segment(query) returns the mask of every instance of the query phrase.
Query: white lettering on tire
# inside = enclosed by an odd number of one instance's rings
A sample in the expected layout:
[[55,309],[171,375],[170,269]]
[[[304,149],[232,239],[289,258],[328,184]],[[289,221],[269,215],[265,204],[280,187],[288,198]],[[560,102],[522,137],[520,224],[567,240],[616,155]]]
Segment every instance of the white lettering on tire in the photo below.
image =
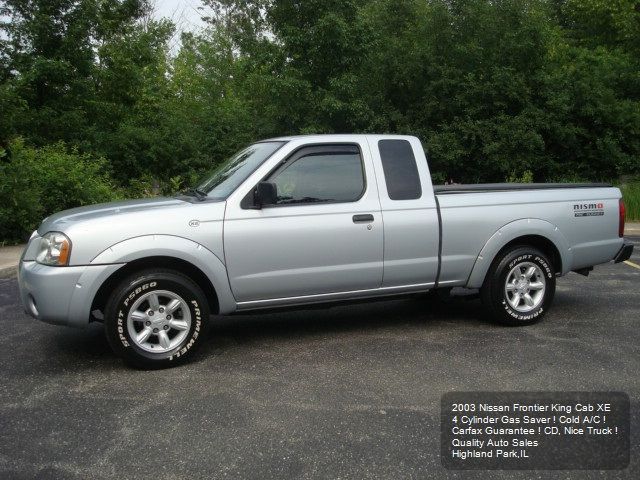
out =
[[202,320],[201,319],[201,314],[198,302],[194,299],[189,302],[192,306],[195,319],[195,325],[194,330],[190,339],[180,350],[168,357],[168,360],[171,361],[179,358],[188,352],[198,338],[200,332]]
[[[124,347],[131,347],[124,333],[124,320],[126,316],[124,309],[119,309],[118,313],[117,326],[117,330],[119,338],[122,343]],[[149,289],[157,286],[157,282],[149,282],[137,287],[124,299],[123,303],[124,307],[128,307],[131,301],[132,300],[141,293]]]

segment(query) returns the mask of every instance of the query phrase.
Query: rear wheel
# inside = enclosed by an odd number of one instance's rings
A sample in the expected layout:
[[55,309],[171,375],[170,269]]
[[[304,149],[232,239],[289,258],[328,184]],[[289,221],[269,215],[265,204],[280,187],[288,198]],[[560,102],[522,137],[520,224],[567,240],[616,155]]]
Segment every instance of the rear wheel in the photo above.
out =
[[555,291],[555,272],[552,263],[544,253],[533,247],[527,246],[516,246],[503,252],[497,257],[489,271],[481,290],[481,299],[490,317],[500,323],[513,326],[532,324],[542,319],[552,302]]
[[105,328],[109,342],[115,352],[131,365],[142,368],[166,368],[183,362],[190,357],[202,341],[208,322],[209,310],[206,297],[198,285],[187,277],[178,272],[167,270],[147,270],[137,273],[124,280],[113,292],[105,308]]

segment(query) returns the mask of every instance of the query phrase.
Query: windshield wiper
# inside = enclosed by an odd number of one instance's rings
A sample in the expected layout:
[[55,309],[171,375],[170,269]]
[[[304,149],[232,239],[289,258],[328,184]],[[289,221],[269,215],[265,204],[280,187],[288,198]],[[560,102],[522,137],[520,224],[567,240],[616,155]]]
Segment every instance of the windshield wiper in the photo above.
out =
[[197,188],[191,188],[186,191],[185,194],[190,196],[194,196],[200,200],[205,200],[203,199],[207,198],[207,193]]

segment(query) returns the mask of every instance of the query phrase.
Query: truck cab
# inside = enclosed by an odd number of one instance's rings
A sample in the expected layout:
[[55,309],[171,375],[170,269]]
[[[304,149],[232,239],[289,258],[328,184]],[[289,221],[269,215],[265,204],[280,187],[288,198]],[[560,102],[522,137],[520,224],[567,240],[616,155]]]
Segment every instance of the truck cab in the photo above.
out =
[[[428,289],[435,284],[438,268],[438,214],[424,151],[416,137],[352,135],[292,138],[254,173],[251,180],[240,187],[227,199],[224,239],[225,256],[231,289],[240,309],[289,304],[297,297],[305,304],[311,294],[318,301],[365,295],[372,290],[382,290],[377,293]],[[255,195],[260,182],[269,183],[276,194],[266,202]]]

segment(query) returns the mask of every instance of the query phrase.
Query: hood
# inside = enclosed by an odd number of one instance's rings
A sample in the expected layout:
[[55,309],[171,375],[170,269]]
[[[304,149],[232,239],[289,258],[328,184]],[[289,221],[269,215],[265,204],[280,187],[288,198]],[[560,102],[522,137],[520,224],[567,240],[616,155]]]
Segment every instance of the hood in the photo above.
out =
[[122,201],[75,208],[54,214],[44,220],[38,230],[39,236],[51,231],[62,232],[68,236],[72,244],[71,250],[70,265],[85,265],[91,263],[96,256],[106,249],[126,240],[147,235],[160,236],[164,235],[182,237],[204,246],[215,253],[221,255],[222,243],[222,224],[226,203],[214,201],[191,201],[174,198],[154,198],[148,199]]
[[188,203],[177,199],[164,197],[156,198],[127,200],[84,206],[66,210],[56,213],[44,219],[38,229],[38,234],[42,235],[47,232],[52,231],[59,231],[63,232],[79,222],[102,219],[106,221],[106,217],[122,215],[139,212],[149,212],[156,209],[176,206]]

